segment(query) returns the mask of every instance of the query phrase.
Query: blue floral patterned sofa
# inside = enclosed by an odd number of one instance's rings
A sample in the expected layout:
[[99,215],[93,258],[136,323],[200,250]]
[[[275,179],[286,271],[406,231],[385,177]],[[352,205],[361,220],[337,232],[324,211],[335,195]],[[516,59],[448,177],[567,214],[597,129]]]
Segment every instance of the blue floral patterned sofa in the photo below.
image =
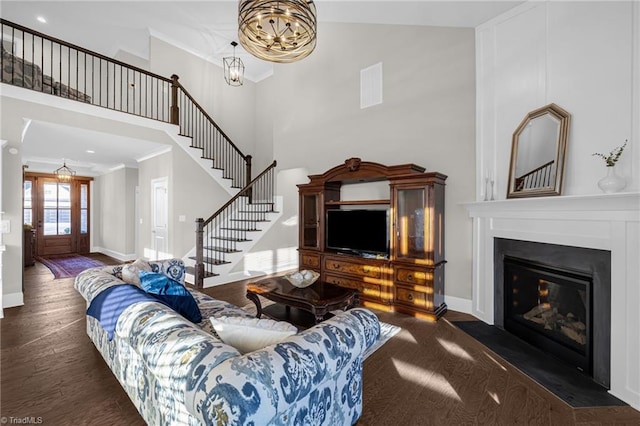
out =
[[[87,333],[147,423],[153,425],[350,425],[356,422],[362,411],[362,371],[363,353],[379,338],[380,326],[376,316],[366,309],[357,308],[349,310],[276,344],[243,355],[234,348],[223,343],[211,331],[210,317],[223,316],[252,317],[247,312],[235,306],[190,289],[199,306],[204,320],[199,325],[190,322],[165,305],[154,302],[135,303],[126,308],[118,318],[112,341],[108,339],[106,332],[95,318],[87,316]],[[125,283],[122,279],[122,265],[88,269],[78,275],[74,286],[89,304],[102,290]],[[180,259],[148,263],[152,270],[163,273],[184,284],[184,265]]]

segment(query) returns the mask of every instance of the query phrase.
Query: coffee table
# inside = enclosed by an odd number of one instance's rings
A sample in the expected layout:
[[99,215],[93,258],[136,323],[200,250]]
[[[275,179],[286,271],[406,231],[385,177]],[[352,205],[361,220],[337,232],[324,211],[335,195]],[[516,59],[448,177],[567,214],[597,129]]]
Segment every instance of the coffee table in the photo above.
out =
[[[358,291],[319,281],[306,288],[298,288],[294,286],[284,277],[275,277],[248,284],[246,297],[256,305],[258,319],[264,313],[271,317],[286,320],[300,326],[308,326],[316,324],[329,317],[331,311],[340,309],[345,310],[358,305]],[[277,303],[263,308],[258,295]],[[301,310],[305,313],[310,313],[312,317],[311,322],[307,317],[296,310]]]

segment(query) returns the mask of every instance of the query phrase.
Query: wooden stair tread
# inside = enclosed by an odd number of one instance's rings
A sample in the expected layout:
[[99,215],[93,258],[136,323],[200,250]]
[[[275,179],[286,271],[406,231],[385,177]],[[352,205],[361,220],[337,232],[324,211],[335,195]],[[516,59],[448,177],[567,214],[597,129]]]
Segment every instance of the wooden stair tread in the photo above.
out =
[[213,251],[224,253],[233,253],[242,252],[239,250],[227,247],[215,246],[204,246],[203,249]]
[[257,232],[262,230],[257,228],[235,227],[222,227],[218,229],[225,230],[235,231],[248,232]]
[[[185,272],[188,274],[194,275],[195,277],[195,267],[191,266],[186,266],[185,268]],[[218,276],[219,274],[214,273],[205,271],[204,274],[204,278],[208,278]]]
[[[221,265],[230,263],[230,262],[222,260],[209,257],[203,257],[203,262],[208,264],[215,265]],[[190,256],[189,259],[196,260],[196,256]]]
[[243,239],[227,237],[215,236],[210,238],[219,240],[237,242],[243,242],[252,241],[248,239]]

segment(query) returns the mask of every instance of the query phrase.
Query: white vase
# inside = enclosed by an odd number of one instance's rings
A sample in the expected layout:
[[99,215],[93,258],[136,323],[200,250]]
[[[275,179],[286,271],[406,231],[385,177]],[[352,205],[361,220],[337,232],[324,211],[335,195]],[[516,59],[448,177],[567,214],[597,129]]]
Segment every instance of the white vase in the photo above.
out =
[[615,170],[615,166],[607,166],[607,175],[603,178],[598,181],[598,185],[601,190],[605,193],[615,193],[621,191],[626,185],[626,180],[622,177],[617,175]]

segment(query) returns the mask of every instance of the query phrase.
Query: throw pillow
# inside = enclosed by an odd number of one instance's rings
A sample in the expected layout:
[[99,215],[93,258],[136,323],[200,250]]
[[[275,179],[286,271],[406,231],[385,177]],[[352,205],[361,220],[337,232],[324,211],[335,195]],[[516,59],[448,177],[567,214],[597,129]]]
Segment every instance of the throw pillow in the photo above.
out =
[[140,270],[139,275],[140,285],[146,292],[154,294],[166,294],[166,291],[170,285],[168,277],[161,273],[149,272],[144,270]]
[[263,348],[272,344],[278,343],[291,336],[297,333],[297,328],[289,323],[282,321],[276,321],[269,319],[264,319],[240,317],[230,317],[223,316],[219,317],[211,317],[210,320],[217,334],[224,343],[234,347],[243,354]]
[[167,304],[178,313],[187,319],[195,323],[202,321],[202,316],[196,301],[189,291],[181,284],[160,273],[154,273],[142,270],[139,274],[140,276],[141,287],[148,293]]
[[196,301],[190,293],[185,288],[186,295],[160,294],[156,294],[148,293],[157,299],[165,303],[178,313],[190,321],[196,323],[202,322],[202,316]]
[[140,271],[151,271],[151,267],[148,262],[142,259],[137,259],[136,261],[130,264],[124,265],[122,268],[122,278],[125,282],[136,285],[139,287],[141,286],[140,278],[139,275]]

